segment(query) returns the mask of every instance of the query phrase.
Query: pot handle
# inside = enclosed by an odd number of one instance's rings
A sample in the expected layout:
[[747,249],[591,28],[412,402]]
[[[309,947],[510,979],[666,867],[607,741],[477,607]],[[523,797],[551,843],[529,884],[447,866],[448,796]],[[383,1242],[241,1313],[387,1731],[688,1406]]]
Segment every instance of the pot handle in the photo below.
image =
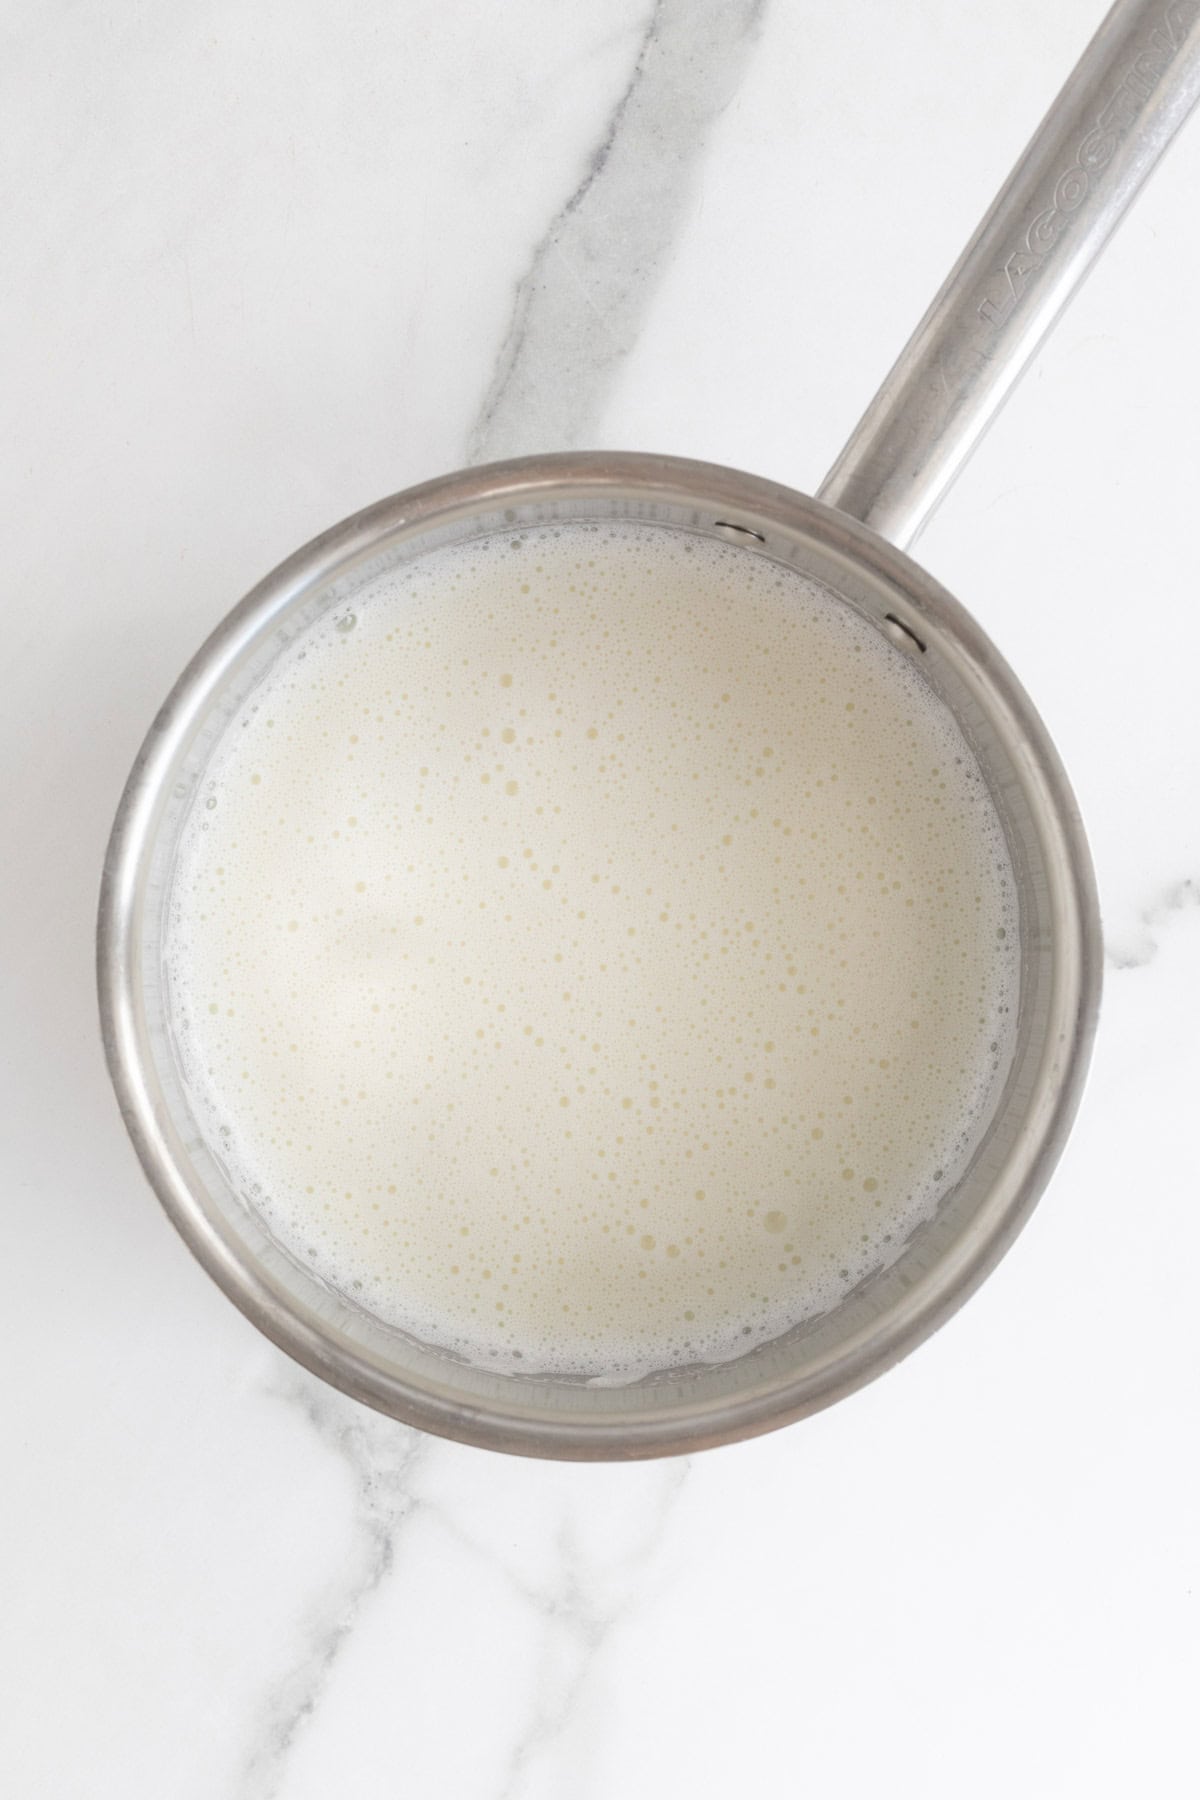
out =
[[914,541],[1200,94],[1200,0],[1116,0],[820,488],[818,498],[854,516],[903,549]]

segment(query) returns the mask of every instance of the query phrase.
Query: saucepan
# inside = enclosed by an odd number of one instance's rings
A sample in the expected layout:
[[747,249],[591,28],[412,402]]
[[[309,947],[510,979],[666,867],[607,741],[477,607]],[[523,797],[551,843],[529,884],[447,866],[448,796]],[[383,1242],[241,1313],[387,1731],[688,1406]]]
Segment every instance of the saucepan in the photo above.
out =
[[[455,473],[380,502],[318,537],[260,583],[217,629],[181,677],[150,729],[122,797],[104,868],[99,920],[99,992],[104,1044],[119,1103],[142,1165],[170,1217],[204,1267],[257,1327],[299,1362],[361,1401],[417,1427],[491,1448],[542,1456],[621,1459],[674,1453],[747,1437],[801,1418],[881,1374],[942,1323],[980,1283],[1014,1239],[1052,1172],[1077,1107],[1097,1018],[1102,955],[1094,877],[1076,805],[1050,738],[1013,674],[970,614],[905,552],[1200,92],[1200,0],[1125,0],[1114,6],[814,499],[732,469],[665,456],[606,453],[535,456]],[[1021,967],[1016,1048],[1002,1093],[967,1171],[896,1259],[823,1314],[729,1362],[664,1370],[621,1386],[497,1372],[454,1359],[379,1321],[291,1258],[226,1175],[198,1127],[174,1053],[161,962],[174,847],[210,755],[237,707],[295,631],[352,592],[356,581],[433,545],[520,526],[619,518],[719,538],[808,574],[891,639],[953,712],[976,757],[1005,830],[1018,890]]]

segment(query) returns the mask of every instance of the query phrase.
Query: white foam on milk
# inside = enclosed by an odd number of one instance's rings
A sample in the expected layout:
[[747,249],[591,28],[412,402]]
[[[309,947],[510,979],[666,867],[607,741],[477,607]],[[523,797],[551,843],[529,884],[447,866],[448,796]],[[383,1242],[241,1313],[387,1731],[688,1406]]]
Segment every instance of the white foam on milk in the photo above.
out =
[[897,1252],[966,1165],[1011,1058],[1018,982],[1014,882],[1001,828],[973,757],[950,715],[897,649],[813,583],[741,549],[650,526],[604,525],[532,530],[437,551],[370,583],[299,638],[255,690],[218,748],[182,834],[170,903],[165,962],[181,1053],[201,1126],[295,1256],[378,1316],[488,1366],[623,1377],[685,1361],[729,1358],[830,1305]]

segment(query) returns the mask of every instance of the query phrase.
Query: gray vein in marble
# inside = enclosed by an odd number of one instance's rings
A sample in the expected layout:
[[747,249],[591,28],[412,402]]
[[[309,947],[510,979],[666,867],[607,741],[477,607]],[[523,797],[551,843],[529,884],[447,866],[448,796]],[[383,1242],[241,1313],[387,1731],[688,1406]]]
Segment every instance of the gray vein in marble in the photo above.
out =
[[634,343],[683,221],[712,126],[736,93],[766,0],[657,0],[640,43],[630,80],[613,109],[581,178],[538,242],[516,291],[510,325],[470,439],[469,461],[477,462],[524,453],[584,447],[592,439],[615,374]]
[[496,1800],[519,1800],[533,1762],[551,1750],[576,1715],[578,1702],[600,1657],[617,1628],[628,1618],[641,1594],[646,1573],[665,1536],[691,1465],[686,1458],[662,1466],[661,1485],[644,1538],[624,1563],[625,1591],[617,1600],[600,1593],[603,1582],[564,1524],[557,1537],[557,1575],[542,1591],[521,1590],[539,1615],[541,1631],[537,1674],[530,1717],[519,1730],[500,1777]]
[[[626,86],[582,177],[541,238],[515,294],[511,323],[471,438],[470,460],[579,445],[592,434],[614,374],[633,344],[683,218],[708,134],[737,87],[764,0],[656,0]],[[347,1461],[357,1488],[357,1529],[341,1578],[315,1605],[293,1664],[273,1685],[251,1723],[251,1745],[237,1790],[238,1800],[274,1800],[284,1792],[291,1751],[314,1713],[365,1604],[393,1567],[398,1535],[417,1507],[410,1480],[433,1440],[372,1414],[301,1371],[287,1368],[277,1393],[300,1408],[323,1440]],[[531,1763],[560,1737],[603,1647],[634,1604],[640,1579],[661,1541],[689,1466],[669,1464],[647,1535],[627,1563],[627,1591],[616,1601],[601,1594],[602,1582],[564,1526],[557,1545],[557,1577],[545,1592],[521,1589],[543,1623],[539,1674],[531,1717],[518,1733],[502,1777],[499,1800],[515,1800]]]
[[1155,960],[1161,947],[1162,933],[1183,914],[1200,906],[1200,880],[1186,878],[1170,885],[1139,916],[1135,934],[1125,941],[1106,943],[1106,961],[1113,970],[1143,969]]
[[301,1370],[287,1366],[273,1392],[303,1413],[325,1444],[345,1460],[355,1481],[357,1509],[355,1538],[339,1580],[314,1606],[312,1615],[302,1630],[300,1651],[290,1667],[273,1686],[251,1720],[251,1745],[235,1792],[239,1800],[273,1800],[283,1792],[289,1756],[302,1730],[312,1719],[336,1663],[369,1597],[376,1591],[393,1565],[398,1534],[418,1505],[411,1491],[411,1478],[434,1440],[375,1414]]

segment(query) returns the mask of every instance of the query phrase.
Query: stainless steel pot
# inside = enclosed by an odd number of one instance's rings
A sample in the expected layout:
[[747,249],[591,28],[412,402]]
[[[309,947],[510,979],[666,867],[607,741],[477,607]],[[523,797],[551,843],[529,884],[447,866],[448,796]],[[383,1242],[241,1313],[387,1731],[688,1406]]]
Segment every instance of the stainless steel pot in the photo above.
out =
[[[151,1183],[193,1252],[242,1311],[286,1352],[354,1397],[416,1426],[492,1448],[563,1458],[629,1458],[677,1452],[746,1437],[812,1413],[884,1371],[939,1325],[981,1281],[1015,1237],[1050,1175],[1076,1110],[1095,1026],[1102,964],[1094,877],[1074,801],[1051,741],[1015,678],[970,615],[904,552],[1200,92],[1200,0],[1124,0],[1114,7],[815,499],[732,470],[674,458],[606,453],[537,457],[456,473],[380,503],[320,536],[257,586],[212,635],[177,683],[144,743],[122,798],[105,864],[99,919],[99,991],[105,1050],[125,1121]],[[669,1369],[627,1386],[488,1372],[430,1348],[374,1318],[296,1263],[235,1189],[195,1124],[174,1053],[161,969],[163,918],[178,835],[213,747],[236,709],[284,644],[363,580],[434,545],[516,525],[618,517],[728,540],[809,573],[894,641],[953,710],[977,757],[1004,825],[1018,882],[1022,963],[1017,1047],[1005,1088],[969,1170],[891,1267],[866,1281],[835,1308],[730,1363]]]

